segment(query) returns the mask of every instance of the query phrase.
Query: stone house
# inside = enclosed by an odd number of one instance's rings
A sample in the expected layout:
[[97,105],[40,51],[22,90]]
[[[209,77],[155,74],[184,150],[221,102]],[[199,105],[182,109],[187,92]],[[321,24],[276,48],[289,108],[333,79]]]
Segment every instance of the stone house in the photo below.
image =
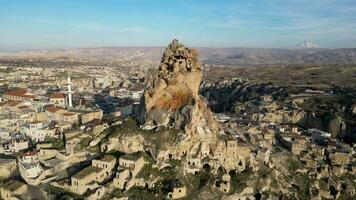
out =
[[275,143],[275,134],[274,130],[266,128],[263,128],[261,132],[262,134],[262,140],[260,140],[260,143],[262,147],[268,148],[272,148],[272,147]]
[[298,134],[292,133],[288,133],[290,134],[277,135],[280,142],[289,150],[293,153],[293,154],[298,155],[303,151],[306,150],[306,139]]
[[81,123],[84,124],[88,123],[94,120],[102,120],[103,116],[103,111],[101,110],[96,110],[98,111],[94,111],[82,114],[80,117],[81,119]]
[[48,106],[50,107],[45,107],[45,112],[47,115],[49,119],[50,120],[57,121],[61,121],[61,116],[64,112],[65,114],[65,110],[62,109],[55,106]]
[[17,90],[14,90],[7,92],[3,95],[4,99],[10,100],[25,101],[33,101],[34,99],[34,95],[30,93],[25,89],[21,89]]
[[225,193],[229,193],[231,188],[231,178],[229,174],[224,174],[222,177],[215,180],[214,186],[220,190],[221,192]]
[[71,112],[67,112],[62,114],[62,119],[61,121],[65,123],[74,124],[78,123],[79,119],[79,117],[78,113]]
[[246,159],[249,158],[250,152],[251,154],[251,150],[249,147],[242,143],[240,143],[236,140],[227,140],[223,141],[219,141],[215,150],[213,153],[213,158],[218,159],[223,167],[228,170],[234,170],[243,171],[245,167]]
[[212,154],[210,146],[211,145],[207,142],[202,142],[201,145],[200,150],[199,154],[200,152],[200,156],[201,158],[205,157],[213,155]]
[[184,165],[184,171],[187,173],[195,174],[196,173],[200,171],[201,171],[202,167],[203,166],[200,158],[188,158]]
[[171,191],[168,195],[169,198],[174,199],[179,199],[184,198],[187,194],[187,190],[185,186],[180,186],[178,187],[174,187],[172,193]]
[[75,193],[81,195],[90,190],[96,187],[94,186],[98,184],[99,184],[107,179],[111,176],[116,163],[116,159],[115,157],[110,155],[105,155],[102,159],[98,160],[94,160],[92,161],[92,165],[85,168],[73,176],[71,178],[71,185],[70,190]]
[[38,155],[38,159],[41,161],[44,161],[49,159],[54,158],[58,155],[59,152],[58,149],[50,148],[41,148],[39,151]]
[[[135,171],[136,168],[145,164],[145,161],[143,157],[137,154],[128,154],[119,158],[119,167],[122,168],[128,169],[132,171]],[[136,174],[132,175],[135,176],[135,175]]]
[[29,179],[34,179],[36,178],[44,171],[42,167],[39,162],[38,157],[38,153],[36,152],[26,152],[20,160],[19,158],[18,164],[20,173],[23,179],[27,181]]
[[17,197],[22,195],[27,192],[28,188],[27,185],[21,182],[15,180],[11,180],[4,184],[5,185],[0,186],[1,199],[6,200],[11,200],[18,199]]
[[17,166],[16,159],[12,159],[0,158],[0,180],[3,179],[7,179],[11,177],[16,172],[17,168]]
[[109,187],[101,186],[95,191],[96,192],[92,194],[85,199],[90,200],[96,200],[101,199],[107,194],[112,192],[113,190],[113,188]]
[[15,130],[13,130],[6,128],[0,128],[0,140],[5,140],[3,141],[10,140],[11,138],[11,137],[10,133],[14,131]]
[[187,194],[187,189],[179,179],[174,179],[176,180],[171,180],[169,185],[171,185],[167,188],[168,190],[167,199],[179,199],[184,198]]
[[102,158],[103,159],[97,160],[93,160],[92,162],[92,166],[94,166],[100,168],[106,169],[110,169],[110,170],[114,168],[116,164],[116,158],[113,156],[107,155]]
[[5,145],[5,152],[11,153],[15,152],[16,153],[21,151],[24,150],[28,149],[29,145],[28,147],[28,141],[26,139],[22,139],[21,138],[17,139],[12,139],[7,143]]
[[63,93],[54,93],[50,95],[49,99],[51,104],[64,108],[67,106],[67,102],[66,95]]
[[113,182],[114,182],[115,187],[122,189],[128,189],[136,185],[145,185],[145,181],[141,178],[135,178],[137,175],[139,173],[146,163],[144,157],[139,154],[126,154],[128,155],[121,156],[119,159],[119,164],[117,176],[115,177]]
[[50,106],[45,108],[45,112],[51,121],[52,120],[58,122],[73,124],[75,124],[79,122],[79,114],[74,112],[69,112],[63,109],[59,108],[55,106]]

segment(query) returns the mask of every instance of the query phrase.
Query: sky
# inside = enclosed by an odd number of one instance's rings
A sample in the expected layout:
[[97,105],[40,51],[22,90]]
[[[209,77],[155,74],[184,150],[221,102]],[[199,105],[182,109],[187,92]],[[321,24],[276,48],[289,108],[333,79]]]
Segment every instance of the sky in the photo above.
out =
[[299,42],[310,41],[324,48],[349,48],[356,47],[356,0],[0,0],[0,51],[12,51],[28,49],[42,49],[67,48],[117,46],[166,46],[173,38],[177,38],[187,45],[197,47],[245,47],[268,48],[294,48]]

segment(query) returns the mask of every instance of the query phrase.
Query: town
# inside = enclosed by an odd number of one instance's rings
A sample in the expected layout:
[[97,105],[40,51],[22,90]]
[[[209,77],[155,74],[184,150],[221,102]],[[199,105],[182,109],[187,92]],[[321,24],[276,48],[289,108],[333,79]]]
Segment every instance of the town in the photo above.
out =
[[[297,93],[284,95],[280,87],[267,84],[257,85],[270,89],[261,90],[256,98],[240,101],[236,99],[232,101],[233,113],[219,108],[227,102],[217,106],[216,101],[233,93],[236,88],[248,93],[249,89],[257,86],[244,77],[236,78],[217,83],[205,82],[199,87],[200,66],[196,60],[196,51],[187,49],[174,40],[164,53],[158,78],[173,80],[181,75],[187,77],[183,79],[193,92],[194,97],[185,97],[186,89],[172,81],[172,91],[181,95],[170,101],[164,91],[160,90],[161,81],[156,81],[154,86],[146,88],[151,70],[157,68],[151,62],[141,65],[137,64],[127,67],[87,66],[56,67],[44,66],[14,66],[4,64],[0,67],[1,87],[0,118],[0,186],[1,199],[129,199],[133,198],[156,199],[221,199],[278,199],[282,197],[289,199],[348,199],[356,196],[356,144],[343,141],[340,137],[346,135],[348,125],[341,117],[331,120],[332,127],[329,132],[316,127],[308,128],[303,121],[308,120],[308,111],[301,105],[312,98],[329,98],[336,95],[329,91],[307,89]],[[215,112],[211,119],[204,107],[204,101],[194,94],[199,89],[200,93]],[[139,123],[142,110],[143,95],[146,107],[145,124]],[[200,118],[191,117],[191,125],[183,112],[190,109]],[[170,111],[181,104],[188,105],[178,113]],[[353,104],[350,115],[356,117],[356,104]],[[162,113],[157,106],[167,106],[167,111]],[[166,101],[174,102],[167,105]]]

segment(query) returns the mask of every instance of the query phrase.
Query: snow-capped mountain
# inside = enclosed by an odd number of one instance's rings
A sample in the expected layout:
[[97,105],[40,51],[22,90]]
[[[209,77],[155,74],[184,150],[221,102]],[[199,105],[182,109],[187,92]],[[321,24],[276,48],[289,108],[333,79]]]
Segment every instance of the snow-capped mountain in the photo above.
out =
[[320,46],[309,41],[304,41],[304,42],[297,45],[296,48],[299,49],[306,49],[319,48]]

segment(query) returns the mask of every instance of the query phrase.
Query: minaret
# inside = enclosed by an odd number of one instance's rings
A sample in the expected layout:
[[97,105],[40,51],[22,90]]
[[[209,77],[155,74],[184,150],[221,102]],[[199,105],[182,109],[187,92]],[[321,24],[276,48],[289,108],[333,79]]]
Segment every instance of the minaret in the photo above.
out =
[[68,106],[69,108],[73,108],[72,101],[72,90],[71,85],[72,87],[71,83],[71,79],[69,75],[68,75],[67,79],[68,85]]

